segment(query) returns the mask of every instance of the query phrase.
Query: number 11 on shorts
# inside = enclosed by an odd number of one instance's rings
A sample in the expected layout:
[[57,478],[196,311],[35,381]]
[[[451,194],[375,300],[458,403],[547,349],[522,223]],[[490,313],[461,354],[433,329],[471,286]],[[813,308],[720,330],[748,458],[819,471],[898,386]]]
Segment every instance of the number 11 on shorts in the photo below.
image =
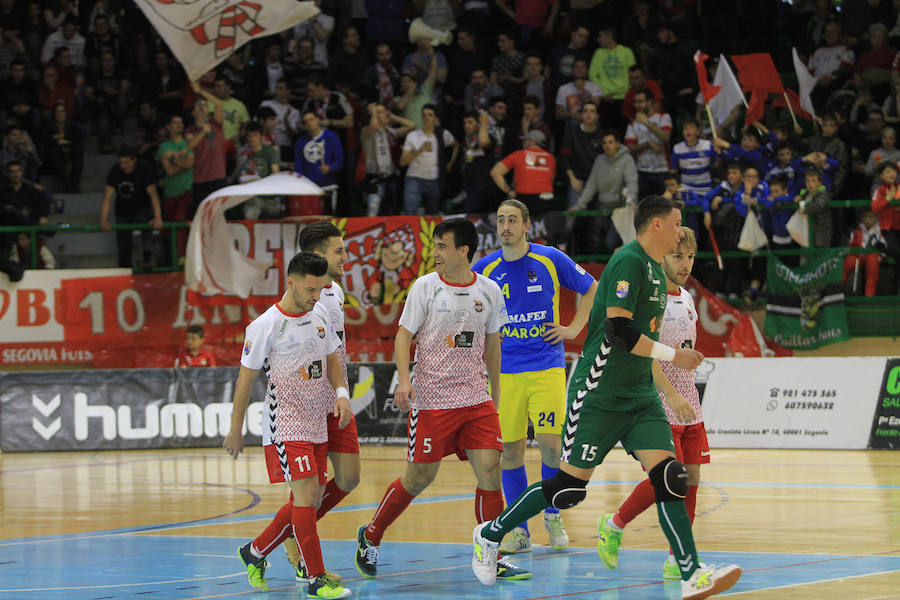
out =
[[309,470],[310,466],[309,459],[307,455],[298,456],[295,460],[298,464],[298,468],[301,473]]

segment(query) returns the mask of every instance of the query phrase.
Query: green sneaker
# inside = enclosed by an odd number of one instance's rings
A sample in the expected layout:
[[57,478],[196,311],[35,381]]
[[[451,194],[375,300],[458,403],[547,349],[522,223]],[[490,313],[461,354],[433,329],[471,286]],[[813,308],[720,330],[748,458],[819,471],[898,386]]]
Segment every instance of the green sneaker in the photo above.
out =
[[309,580],[307,595],[310,598],[335,599],[346,598],[351,596],[352,592],[348,589],[342,586],[340,582],[334,579],[326,573]]
[[550,541],[550,545],[553,549],[560,550],[569,547],[569,538],[561,517],[559,513],[544,513],[544,519],[545,528],[549,533]]
[[599,519],[597,524],[598,538],[597,548],[599,557],[603,563],[608,569],[615,570],[618,565],[618,552],[622,537],[622,531],[611,528],[606,525],[608,521],[612,516],[612,512]]
[[681,572],[679,567],[675,561],[673,556],[669,555],[663,566],[663,580],[666,581],[681,580]]
[[497,564],[497,580],[521,580],[530,579],[532,576],[532,572],[516,566],[509,562],[504,558],[499,558]]
[[269,591],[269,587],[265,578],[265,571],[268,565],[267,561],[263,558],[256,558],[250,551],[250,544],[249,542],[243,546],[238,547],[237,552],[239,557],[247,570],[249,583],[255,590],[262,591]]

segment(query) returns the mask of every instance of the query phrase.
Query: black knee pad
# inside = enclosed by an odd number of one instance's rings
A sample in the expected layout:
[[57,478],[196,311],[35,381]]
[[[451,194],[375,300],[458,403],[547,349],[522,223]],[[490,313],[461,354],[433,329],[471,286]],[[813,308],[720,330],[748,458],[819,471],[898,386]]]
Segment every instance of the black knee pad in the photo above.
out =
[[586,487],[588,482],[575,477],[560,470],[553,477],[542,482],[542,490],[546,500],[552,506],[559,509],[567,509],[575,506],[581,503],[586,497]]
[[682,500],[686,497],[689,488],[688,483],[688,474],[685,466],[674,458],[668,457],[650,470],[649,477],[654,489],[656,502],[662,502]]

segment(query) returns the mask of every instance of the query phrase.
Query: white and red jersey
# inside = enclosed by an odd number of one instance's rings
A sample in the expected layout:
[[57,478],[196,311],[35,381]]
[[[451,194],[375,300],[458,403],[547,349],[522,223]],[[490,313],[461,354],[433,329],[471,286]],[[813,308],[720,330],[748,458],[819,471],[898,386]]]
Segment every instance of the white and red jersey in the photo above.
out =
[[417,336],[416,361],[412,382],[414,394],[411,406],[419,410],[455,409],[478,405],[490,399],[483,355],[486,333],[496,333],[508,321],[505,303],[500,288],[494,281],[473,272],[472,284],[464,285],[448,283],[435,272],[417,279],[412,285],[398,324]]
[[[652,142],[660,144],[661,148],[658,152],[648,148],[635,157],[636,168],[640,171],[658,173],[667,172],[669,167],[668,162],[667,150],[668,146],[651,131],[648,126],[632,121],[627,128],[624,141],[626,145],[637,145]],[[667,113],[655,112],[648,116],[649,122],[663,131],[671,132],[672,128],[671,116]]]
[[[676,348],[694,348],[696,344],[698,315],[691,295],[686,289],[680,288],[679,292],[667,292],[667,302],[661,327],[659,341],[668,346]],[[681,423],[667,402],[663,402],[669,423],[677,425],[697,424],[703,421],[699,395],[695,382],[694,371],[682,369],[667,361],[660,361],[663,372],[679,394],[689,401],[695,412],[696,419],[690,423]],[[661,392],[659,397],[664,398]]]
[[[343,305],[345,301],[345,296],[341,287],[334,283],[322,289],[319,300],[313,310],[320,313],[332,327],[341,342],[338,352],[340,358],[345,381],[349,381],[347,369],[347,360]],[[329,387],[331,400],[336,402],[336,395],[333,388]]]
[[321,313],[315,310],[298,314],[285,313],[276,303],[247,326],[240,364],[250,369],[262,369],[268,378],[262,430],[263,445],[292,441],[327,442],[326,414],[333,410],[335,395],[327,376],[326,357],[340,348],[341,342],[328,321]]
[[215,357],[206,349],[200,349],[196,356],[185,348],[177,357],[174,365],[176,368],[185,367],[209,367],[216,366]]

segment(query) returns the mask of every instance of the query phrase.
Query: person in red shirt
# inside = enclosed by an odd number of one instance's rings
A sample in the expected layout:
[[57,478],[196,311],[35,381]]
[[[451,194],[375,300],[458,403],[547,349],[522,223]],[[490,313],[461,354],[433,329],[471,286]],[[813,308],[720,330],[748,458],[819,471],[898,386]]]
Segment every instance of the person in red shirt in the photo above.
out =
[[622,113],[625,118],[630,121],[635,118],[634,96],[637,91],[645,90],[652,95],[652,98],[655,103],[655,110],[659,112],[664,112],[663,100],[664,96],[658,81],[646,78],[643,69],[640,65],[632,65],[629,69],[628,77],[629,79],[629,88],[623,101]]
[[187,328],[185,348],[180,353],[175,361],[175,367],[209,367],[216,366],[214,356],[207,350],[202,347],[204,343],[205,334],[203,328],[198,325],[193,325]]
[[[518,199],[527,206],[532,216],[537,217],[553,208],[553,183],[556,171],[556,161],[553,155],[543,148],[547,140],[543,132],[537,129],[532,129],[524,136],[523,149],[512,153],[493,166],[490,173],[495,183],[508,198]],[[513,186],[509,186],[505,178],[509,171],[513,171]]]
[[877,216],[881,234],[886,242],[887,254],[895,259],[895,273],[900,279],[900,185],[897,181],[898,173],[897,166],[893,163],[886,161],[879,165],[877,171],[881,178],[882,184],[874,194],[871,205],[871,209]]

